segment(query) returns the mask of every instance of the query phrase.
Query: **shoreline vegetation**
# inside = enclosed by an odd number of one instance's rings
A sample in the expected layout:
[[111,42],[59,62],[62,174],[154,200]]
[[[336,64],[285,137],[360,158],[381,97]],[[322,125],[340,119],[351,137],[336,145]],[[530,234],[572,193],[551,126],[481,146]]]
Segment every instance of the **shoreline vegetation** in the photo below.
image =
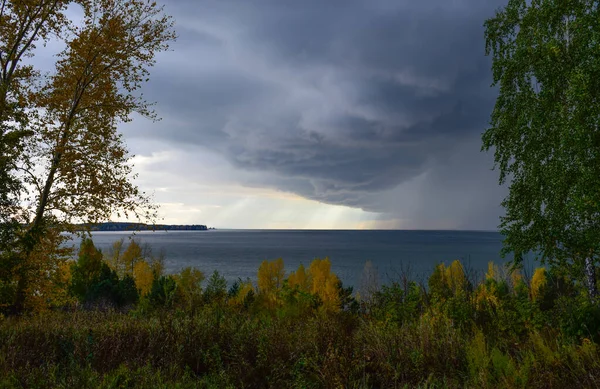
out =
[[126,244],[121,239],[104,253],[95,248],[92,240],[84,237],[76,261],[66,261],[52,291],[47,291],[42,301],[31,301],[27,314],[0,316],[0,387],[72,387],[285,388],[446,388],[498,388],[596,387],[600,378],[600,308],[587,297],[585,285],[565,272],[538,267],[531,276],[490,264],[483,280],[475,281],[459,260],[435,266],[427,280],[419,283],[403,272],[383,284],[371,262],[366,262],[360,286],[346,288],[332,271],[329,259],[317,259],[286,274],[283,259],[264,261],[257,270],[256,282],[241,279],[229,286],[217,270],[207,278],[201,270],[187,267],[176,274],[164,274],[164,258],[133,240]]

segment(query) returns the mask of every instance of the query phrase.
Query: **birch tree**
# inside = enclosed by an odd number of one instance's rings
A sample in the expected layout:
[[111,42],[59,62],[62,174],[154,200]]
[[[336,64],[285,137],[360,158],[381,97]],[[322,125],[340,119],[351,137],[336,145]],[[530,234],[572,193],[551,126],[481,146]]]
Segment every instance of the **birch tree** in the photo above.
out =
[[491,118],[491,126],[483,135],[483,150],[494,150],[496,166],[500,173],[500,183],[509,183],[509,195],[502,201],[507,213],[501,220],[501,230],[505,237],[504,253],[514,252],[516,265],[528,251],[538,253],[542,261],[552,266],[560,266],[583,278],[592,299],[597,298],[596,269],[600,253],[600,11],[597,1],[583,0],[510,0],[506,6],[485,22],[486,50],[493,60],[493,84],[499,88],[499,94]]
[[[172,20],[156,2],[145,0],[88,0],[66,1],[30,0],[23,1],[5,0],[4,4],[14,12],[25,6],[25,13],[33,14],[37,8],[47,11],[48,17],[36,16],[37,35],[31,41],[48,39],[51,33],[53,38],[63,40],[65,49],[58,53],[55,69],[50,75],[39,75],[31,68],[16,61],[14,77],[19,74],[30,77],[23,82],[25,93],[18,94],[13,80],[6,82],[10,87],[8,96],[21,102],[27,117],[20,128],[30,138],[20,146],[18,157],[10,163],[20,174],[18,210],[27,227],[22,239],[23,246],[13,279],[16,283],[15,308],[22,309],[26,296],[32,293],[31,281],[44,274],[50,274],[59,266],[51,261],[32,263],[32,254],[49,228],[70,231],[75,223],[94,223],[107,220],[116,215],[152,220],[155,209],[148,196],[134,184],[130,157],[117,126],[131,120],[134,113],[152,119],[157,117],[138,91],[148,79],[149,69],[154,63],[156,53],[168,49],[168,45],[175,37]],[[77,24],[66,19],[63,12],[69,4],[83,11],[83,21]],[[24,35],[6,19],[0,19],[1,29],[11,31],[17,37]],[[32,42],[22,55],[32,54]],[[14,54],[5,57],[10,61]]]

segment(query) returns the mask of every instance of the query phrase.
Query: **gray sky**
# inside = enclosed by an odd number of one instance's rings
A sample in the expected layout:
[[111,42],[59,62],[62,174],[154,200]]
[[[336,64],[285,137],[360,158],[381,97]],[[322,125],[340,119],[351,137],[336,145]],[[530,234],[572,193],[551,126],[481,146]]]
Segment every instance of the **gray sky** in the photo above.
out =
[[491,60],[484,55],[483,23],[503,3],[497,0],[362,1],[344,0],[243,0],[229,1],[170,0],[164,9],[175,18],[179,38],[170,52],[160,54],[144,93],[149,100],[157,102],[156,110],[163,120],[154,124],[141,118],[121,127],[129,148],[134,153],[139,186],[155,193],[155,200],[162,205],[161,213],[166,223],[200,223],[222,228],[309,228],[496,229],[502,209],[499,205],[507,189],[499,187],[492,154],[481,153],[481,133],[486,129],[497,92],[491,88]]

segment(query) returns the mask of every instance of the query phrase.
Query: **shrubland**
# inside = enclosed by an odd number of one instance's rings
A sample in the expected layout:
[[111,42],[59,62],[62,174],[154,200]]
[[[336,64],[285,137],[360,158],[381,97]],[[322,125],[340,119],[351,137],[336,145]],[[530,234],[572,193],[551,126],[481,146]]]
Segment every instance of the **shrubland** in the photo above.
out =
[[371,285],[362,285],[359,291],[344,286],[332,271],[329,259],[318,259],[287,273],[282,259],[262,262],[255,280],[239,280],[229,285],[217,271],[208,277],[196,268],[185,268],[176,274],[165,274],[161,260],[134,240],[121,248],[122,257],[116,262],[114,252],[100,253],[89,239],[83,239],[77,260],[64,269],[62,288],[42,311],[0,318],[0,382],[7,387],[330,387],[571,387],[595,387],[600,376],[600,308],[587,297],[585,284],[558,270],[537,268],[531,277],[490,264],[485,275],[475,280],[459,261],[436,265],[426,282],[416,282],[403,273],[379,284],[376,268],[366,265]]

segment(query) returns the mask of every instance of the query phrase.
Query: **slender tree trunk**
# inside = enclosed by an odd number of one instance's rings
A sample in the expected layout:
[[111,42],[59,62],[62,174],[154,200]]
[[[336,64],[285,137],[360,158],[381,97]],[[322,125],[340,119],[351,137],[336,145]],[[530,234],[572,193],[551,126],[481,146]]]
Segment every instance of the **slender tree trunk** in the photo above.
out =
[[[50,192],[54,183],[54,178],[61,160],[62,152],[56,152],[52,162],[48,176],[46,180],[43,192],[40,197],[38,206],[36,210],[36,215],[32,224],[26,233],[25,240],[25,245],[23,255],[23,262],[20,266],[27,266],[31,255],[43,233],[43,224],[44,216]],[[23,311],[26,297],[26,291],[29,285],[29,279],[26,268],[20,269],[15,298],[14,308],[17,313]],[[66,136],[62,137],[66,139]]]
[[591,300],[596,301],[598,294],[597,286],[596,281],[596,271],[595,266],[593,262],[593,258],[588,256],[585,260],[585,274],[587,285],[589,296]]

